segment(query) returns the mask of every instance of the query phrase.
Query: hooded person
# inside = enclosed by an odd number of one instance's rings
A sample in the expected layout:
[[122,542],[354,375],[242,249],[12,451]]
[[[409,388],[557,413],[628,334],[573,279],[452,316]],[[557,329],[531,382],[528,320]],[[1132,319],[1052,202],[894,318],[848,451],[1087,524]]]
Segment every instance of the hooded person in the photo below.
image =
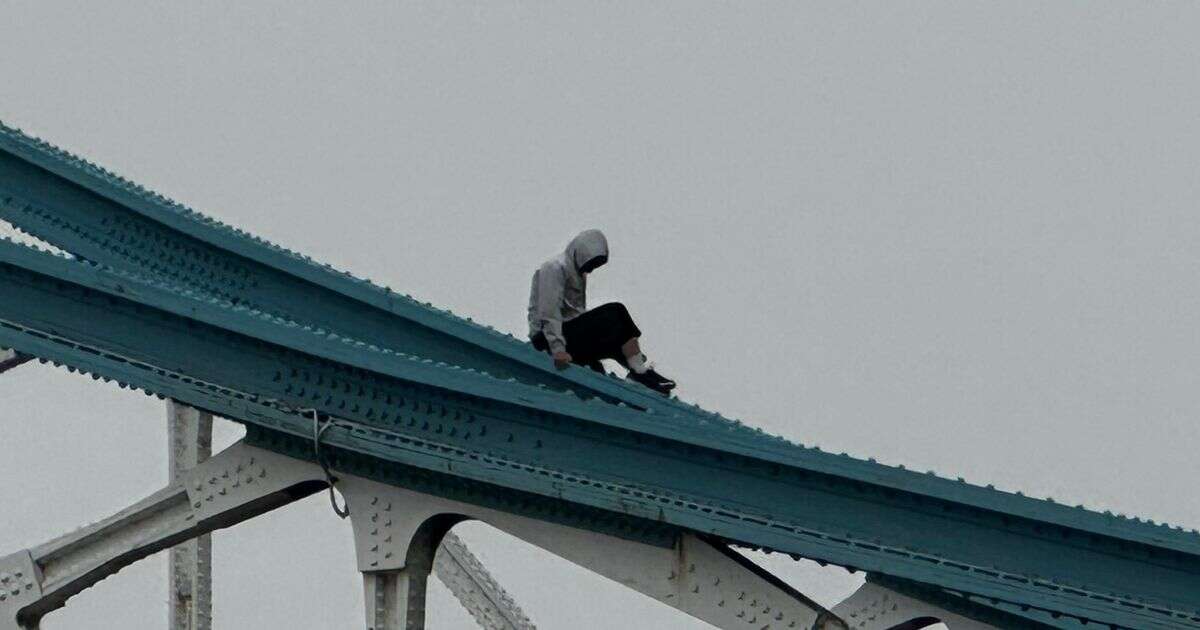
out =
[[628,378],[666,395],[675,387],[675,383],[655,371],[642,352],[639,341],[641,333],[624,305],[620,303],[608,303],[591,310],[586,307],[587,275],[607,262],[609,254],[608,240],[600,230],[590,229],[582,232],[572,239],[563,252],[544,262],[534,273],[528,310],[529,336],[535,348],[549,353],[560,370],[573,363],[604,372],[600,359],[614,359],[629,370]]

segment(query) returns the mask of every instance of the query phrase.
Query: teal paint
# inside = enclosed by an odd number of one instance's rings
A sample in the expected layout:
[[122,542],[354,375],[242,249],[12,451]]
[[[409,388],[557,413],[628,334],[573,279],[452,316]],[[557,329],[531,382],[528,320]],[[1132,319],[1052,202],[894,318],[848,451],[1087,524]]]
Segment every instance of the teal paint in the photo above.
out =
[[[311,406],[358,423],[362,433],[345,452],[345,466],[441,471],[436,487],[478,482],[479,497],[555,497],[560,510],[596,509],[631,521],[660,519],[677,526],[913,581],[1085,618],[1142,627],[1186,627],[1196,623],[1200,538],[1177,529],[1099,514],[808,449],[583,370],[554,373],[528,345],[312,262],[216,223],[7,129],[0,133],[0,213],[41,238],[104,266],[63,260],[8,244],[1,248],[3,265],[2,343],[262,427],[262,439],[285,451],[297,407]],[[226,391],[175,391],[182,380],[151,376],[164,371],[222,384]],[[273,416],[244,402],[246,396],[292,407]],[[492,436],[467,438],[470,415],[486,419]],[[123,358],[96,365],[94,353],[72,346],[81,342]],[[399,425],[394,416],[399,397],[414,407]],[[51,332],[70,341],[48,345],[37,333]],[[445,451],[450,445],[461,451],[453,466]],[[481,467],[474,456],[505,462]],[[415,435],[434,445],[415,450]]]
[[[640,433],[639,427],[680,420],[497,379],[380,350],[206,298],[191,297],[89,264],[63,259],[4,242],[0,248],[0,287],[7,298],[0,307],[0,342],[43,358],[52,352],[28,342],[40,331],[85,346],[50,358],[252,424],[278,429],[256,414],[221,407],[186,391],[170,390],[143,374],[156,368],[199,382],[224,385],[223,398],[266,400],[305,426],[307,406],[359,424],[363,439],[376,445],[398,441],[423,453],[359,450],[354,453],[427,470],[447,472],[492,486],[496,495],[513,492],[559,498],[564,507],[591,508],[720,536],[724,539],[1055,610],[1069,609],[1089,618],[1119,620],[1154,628],[1156,620],[1116,610],[1110,618],[1102,600],[1087,594],[1065,594],[1045,577],[1066,583],[1076,579],[1103,596],[1131,593],[1170,605],[1193,601],[1200,590],[1194,555],[1160,549],[1128,550],[1116,541],[1090,541],[1088,536],[1037,523],[1011,522],[968,506],[947,504],[712,448]],[[112,354],[120,369],[78,363],[98,349]],[[1159,553],[1154,563],[1147,563],[1138,551]],[[347,454],[346,466],[368,466]],[[457,463],[449,464],[449,450],[457,451]],[[483,465],[462,465],[481,456]]]

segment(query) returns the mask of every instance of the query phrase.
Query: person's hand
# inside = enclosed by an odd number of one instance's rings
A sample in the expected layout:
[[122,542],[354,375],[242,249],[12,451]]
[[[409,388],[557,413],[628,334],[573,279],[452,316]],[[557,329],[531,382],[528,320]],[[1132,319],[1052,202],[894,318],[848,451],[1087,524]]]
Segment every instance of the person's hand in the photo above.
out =
[[572,361],[572,357],[568,352],[563,351],[553,353],[554,363],[556,368],[560,370],[564,369],[570,365]]

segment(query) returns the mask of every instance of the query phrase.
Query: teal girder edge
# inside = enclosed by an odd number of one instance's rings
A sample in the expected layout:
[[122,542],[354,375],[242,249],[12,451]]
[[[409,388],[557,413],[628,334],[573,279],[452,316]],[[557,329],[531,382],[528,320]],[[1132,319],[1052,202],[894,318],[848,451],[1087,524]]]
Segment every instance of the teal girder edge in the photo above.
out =
[[[521,473],[528,468],[498,457],[464,452],[459,448],[359,424],[338,421],[322,434],[321,443],[327,459],[336,471],[351,473],[391,484],[452,499],[663,547],[671,547],[678,528],[637,515],[546,499],[557,471],[541,470],[538,477]],[[116,383],[123,389],[139,390],[148,395],[176,400],[245,425],[249,444],[308,461],[315,461],[311,419],[306,409],[298,409],[248,393],[119,356],[60,337],[0,320],[0,343],[72,372],[90,375],[93,379]],[[510,481],[509,486],[480,481],[485,476],[493,481],[500,477]]]
[[[1115,538],[1194,553],[1200,549],[1200,537],[1196,531],[1107,512],[1097,512],[994,489],[904,469],[795,444],[692,405],[662,399],[645,390],[577,368],[556,375],[543,356],[508,335],[340,271],[208,217],[20,131],[0,123],[0,149],[33,164],[152,221],[216,247],[454,337],[463,339],[517,363],[544,371],[548,379],[564,379],[607,399],[615,399],[662,414],[690,418],[702,427],[696,439],[712,447],[723,447],[734,441],[759,456],[869,483],[962,503],[1006,514],[1065,526]],[[22,229],[70,251],[70,247],[49,223]],[[10,200],[6,205],[29,206],[38,200]],[[676,425],[674,431],[694,429]],[[41,208],[52,216],[55,210]],[[107,265],[117,261],[99,260]]]
[[[39,253],[24,247],[6,244],[0,251],[6,264],[141,303],[158,304],[154,307],[189,319],[219,321],[225,328],[246,330],[253,339],[275,338],[275,342],[302,346],[305,352],[330,353],[331,357],[345,358],[350,362],[363,360],[347,349],[363,350],[369,346],[352,340],[330,338],[246,309],[231,308],[214,299],[183,296],[168,288],[146,284],[127,273],[107,271],[98,266]],[[733,531],[716,531],[702,523],[687,525],[699,531],[714,533],[757,546],[767,546],[839,564],[927,580],[934,584],[945,581],[945,576],[930,571],[929,566],[952,567],[969,571],[970,567],[897,549],[889,551],[899,557],[882,566],[866,550],[879,551],[885,547],[872,542],[839,539],[819,532],[812,534],[823,538],[825,551],[795,544],[794,536],[804,529],[776,522],[760,514],[749,514],[737,521],[742,527],[749,523],[766,530],[762,537],[737,536]],[[445,377],[456,372],[459,379],[450,386],[451,391],[463,391],[470,386],[499,385],[495,400],[515,405],[533,404],[533,409],[545,410],[556,405],[559,413],[601,423],[623,414],[633,414],[634,424],[623,427],[629,430],[644,428],[646,419],[655,415],[600,403],[579,401],[574,396],[496,380],[450,367],[441,367],[411,358],[399,358],[408,378],[447,386]],[[1102,594],[1093,602],[1064,602],[1040,590],[1047,588],[1078,594],[1085,592],[1062,585],[1040,584],[1020,576],[1008,576],[1009,580],[1029,582],[1034,587],[1010,587],[997,590],[994,583],[981,577],[994,572],[983,567],[980,575],[958,576],[956,587],[973,592],[982,592],[1023,604],[1046,605],[1050,611],[1075,610],[1086,618],[1111,618],[1114,611],[1102,603],[1114,599]],[[1164,621],[1163,627],[1176,627],[1175,620],[1155,619],[1162,614],[1184,617],[1188,614],[1149,607],[1150,619],[1135,614],[1136,623],[1146,628]],[[47,355],[16,340],[9,345],[38,356]],[[663,495],[658,502],[680,503],[680,498]],[[634,489],[635,496],[650,496],[645,489]],[[1122,601],[1119,605],[1141,607],[1137,602]],[[521,393],[542,399],[535,401],[524,398]],[[389,366],[374,365],[365,369],[381,369]],[[285,338],[284,332],[294,336],[290,341]],[[181,396],[188,404],[198,404]],[[792,533],[780,535],[780,530]]]

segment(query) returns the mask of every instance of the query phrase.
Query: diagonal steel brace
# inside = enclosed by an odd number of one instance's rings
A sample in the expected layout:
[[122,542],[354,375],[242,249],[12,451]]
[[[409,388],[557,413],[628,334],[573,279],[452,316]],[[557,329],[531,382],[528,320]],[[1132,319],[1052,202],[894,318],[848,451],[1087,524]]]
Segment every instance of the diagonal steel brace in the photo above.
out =
[[[0,630],[36,630],[43,616],[65,605],[69,598],[138,560],[220,528],[228,527],[288,504],[326,488],[324,473],[318,465],[239,443],[186,471],[163,489],[108,518],[41,545],[0,557]],[[501,630],[532,630],[532,624],[459,540],[451,538],[436,556],[434,571],[483,628]]]

